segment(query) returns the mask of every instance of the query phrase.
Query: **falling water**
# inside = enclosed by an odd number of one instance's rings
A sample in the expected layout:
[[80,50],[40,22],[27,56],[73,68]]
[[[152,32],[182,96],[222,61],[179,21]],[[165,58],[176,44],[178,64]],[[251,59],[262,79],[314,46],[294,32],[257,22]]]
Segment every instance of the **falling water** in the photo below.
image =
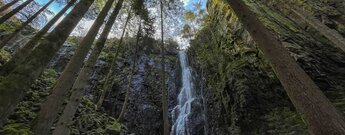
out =
[[205,130],[204,126],[205,120],[205,116],[203,112],[202,101],[202,100],[199,95],[197,95],[194,88],[194,84],[192,78],[191,69],[189,65],[188,64],[187,56],[185,51],[181,51],[179,52],[179,56],[182,72],[181,78],[182,80],[182,86],[180,90],[180,92],[178,96],[178,104],[173,110],[172,114],[172,118],[174,123],[172,127],[172,130],[171,135],[188,135],[201,134],[205,134]]

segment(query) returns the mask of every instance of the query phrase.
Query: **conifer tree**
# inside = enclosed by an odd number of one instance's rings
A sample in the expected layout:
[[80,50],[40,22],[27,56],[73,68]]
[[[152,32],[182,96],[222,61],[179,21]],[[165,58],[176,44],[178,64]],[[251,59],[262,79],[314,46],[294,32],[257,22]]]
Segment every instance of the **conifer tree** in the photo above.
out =
[[163,119],[164,131],[163,135],[169,135],[169,128],[168,111],[168,92],[166,84],[165,73],[165,56],[164,39],[164,26],[163,9],[163,2],[164,1],[160,0],[160,7],[161,17],[160,15],[161,21],[161,57],[161,68],[162,68],[160,73],[161,75],[162,100]]
[[48,6],[54,2],[54,0],[50,0],[49,2],[44,5],[44,6],[28,19],[22,24],[21,25],[20,27],[14,30],[14,32],[13,32],[3,40],[0,43],[0,49],[2,48],[11,40],[17,35],[27,26],[40,14],[45,10],[46,10]]
[[0,24],[4,23],[6,21],[21,10],[25,7],[32,2],[34,1],[32,0],[28,0],[26,1],[11,11],[5,15],[0,18]]
[[37,44],[39,41],[48,31],[63,15],[67,10],[75,4],[76,0],[70,0],[65,7],[48,22],[40,31],[36,33],[34,37],[33,37],[21,48],[12,56],[12,58],[1,67],[0,68],[0,75],[4,76],[8,74],[9,73],[22,62],[23,62]]
[[[104,44],[97,44],[102,46],[94,46],[94,47],[91,52],[90,56],[85,63],[84,67],[83,67],[78,76],[72,88],[72,93],[66,106],[61,116],[53,133],[53,135],[67,134],[68,132],[68,125],[72,123],[72,120],[77,109],[81,99],[83,96],[84,91],[87,85],[87,81],[88,81],[92,73],[94,65],[96,64],[97,59],[99,56],[103,47],[104,47]],[[119,46],[122,44],[123,36],[127,25],[130,19],[130,10],[128,14],[128,15],[123,31],[119,44]]]
[[90,49],[92,44],[96,37],[98,32],[102,25],[114,1],[115,0],[108,0],[102,10],[99,14],[89,31],[80,43],[75,53],[61,75],[57,81],[52,91],[52,94],[48,96],[46,101],[41,105],[41,109],[39,113],[37,118],[34,123],[33,130],[36,134],[48,134],[49,130],[58,114],[59,111],[64,101],[65,96],[71,88],[78,72],[81,67],[86,56]]
[[225,0],[230,6],[234,12],[238,17],[246,29],[250,34],[262,52],[264,56],[270,63],[278,78],[282,84],[290,99],[306,123],[311,134],[321,135],[328,134],[345,134],[345,119],[325,96],[320,89],[289,54],[287,50],[282,45],[274,36],[259,20],[255,15],[242,0]]
[[95,0],[81,0],[72,10],[52,32],[47,35],[45,39],[41,42],[27,58],[7,76],[2,78],[0,84],[0,127],[4,123],[8,115],[10,115],[16,106],[23,98],[26,90],[30,88],[30,87],[43,71],[55,54],[63,44],[78,23],[94,1]]
[[12,6],[18,2],[20,1],[18,0],[14,0],[8,3],[2,7],[0,9],[0,15],[2,13]]

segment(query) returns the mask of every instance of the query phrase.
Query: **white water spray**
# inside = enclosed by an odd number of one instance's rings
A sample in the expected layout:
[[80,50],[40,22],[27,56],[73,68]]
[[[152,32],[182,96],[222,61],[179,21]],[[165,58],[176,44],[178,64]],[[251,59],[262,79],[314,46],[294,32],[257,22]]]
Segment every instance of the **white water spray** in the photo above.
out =
[[[181,66],[182,74],[182,87],[178,96],[178,105],[174,108],[172,113],[172,117],[174,124],[172,127],[172,130],[171,135],[189,135],[194,134],[193,131],[191,124],[193,120],[190,116],[191,116],[193,107],[194,107],[193,104],[197,104],[194,102],[198,102],[201,101],[197,99],[199,99],[195,93],[194,88],[194,84],[192,80],[192,74],[191,69],[188,63],[187,56],[185,51],[180,51],[179,53],[179,57]],[[204,119],[204,114],[201,113],[203,112],[197,112],[201,114],[196,114],[198,115],[202,115],[202,119]],[[201,103],[196,103],[199,104]]]

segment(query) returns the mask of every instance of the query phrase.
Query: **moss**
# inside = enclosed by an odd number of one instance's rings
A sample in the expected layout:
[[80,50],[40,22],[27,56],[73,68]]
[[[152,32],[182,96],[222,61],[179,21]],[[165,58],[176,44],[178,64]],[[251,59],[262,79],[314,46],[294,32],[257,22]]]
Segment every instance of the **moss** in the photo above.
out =
[[5,63],[9,60],[11,59],[11,55],[8,51],[2,50],[0,50],[0,66]]
[[27,91],[23,101],[20,102],[16,108],[14,114],[10,115],[7,124],[1,130],[8,132],[8,134],[18,134],[22,135],[30,134],[29,130],[30,124],[30,123],[37,115],[41,103],[49,93],[49,91],[53,86],[56,81],[57,77],[57,72],[53,69],[46,69],[42,75],[36,80],[34,85],[32,85],[31,89]]
[[265,119],[271,123],[266,128],[264,132],[271,134],[301,134],[299,135],[306,134],[304,135],[308,134],[307,129],[307,128],[299,114],[298,114],[293,110],[289,109],[291,108],[281,107],[283,108],[278,108],[274,109],[266,115],[264,116],[264,120]]
[[[209,19],[204,26],[198,33],[189,50],[190,55],[194,57],[193,61],[197,63],[207,81],[207,93],[206,97],[212,104],[209,109],[217,109],[221,111],[210,112],[209,117],[214,117],[222,119],[214,123],[210,123],[212,130],[224,129],[224,133],[218,133],[221,134],[267,134],[269,129],[270,125],[280,121],[280,119],[267,120],[270,118],[263,116],[270,115],[271,110],[277,109],[281,107],[285,107],[290,108],[292,105],[289,100],[268,62],[263,57],[262,53],[256,46],[249,34],[240,23],[238,19],[224,2],[220,0],[210,0],[208,10],[210,15]],[[283,33],[287,30],[294,32],[299,32],[294,23],[282,16],[273,12],[267,7],[262,5],[258,6],[257,3],[248,0],[246,1],[254,12],[261,15],[262,12],[267,13],[259,18],[264,21],[265,25],[270,26],[271,30]],[[293,120],[300,120],[293,117],[287,126],[295,126],[294,122],[301,124],[296,128],[287,128],[286,131],[293,132],[305,131],[303,122]],[[285,116],[295,116],[299,117],[295,110],[287,111],[279,111],[289,113]],[[277,128],[284,128],[285,125],[277,125]],[[280,27],[282,25],[287,27]]]
[[8,124],[4,126],[2,130],[0,130],[0,133],[4,135],[32,135],[34,134],[30,131],[31,130],[23,125],[25,124],[16,123],[14,124]]
[[12,21],[14,22],[0,24],[0,32],[14,32],[16,29],[17,28],[20,26],[20,22],[18,21]]
[[95,104],[90,100],[86,98],[82,98],[81,103],[87,107],[93,108]]
[[121,132],[122,125],[118,122],[119,121],[114,120],[113,121],[106,125],[106,129],[109,130],[120,132]]

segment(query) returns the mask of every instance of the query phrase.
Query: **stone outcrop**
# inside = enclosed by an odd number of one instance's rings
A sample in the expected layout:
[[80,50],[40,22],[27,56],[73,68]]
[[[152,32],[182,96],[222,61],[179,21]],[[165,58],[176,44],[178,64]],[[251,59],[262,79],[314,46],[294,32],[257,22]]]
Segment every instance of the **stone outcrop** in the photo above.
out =
[[[205,103],[207,111],[207,130],[209,134],[307,134],[307,128],[289,100],[279,81],[255,44],[249,34],[227,4],[220,0],[209,0],[207,6],[208,6],[209,20],[193,41],[189,53],[194,68],[197,69],[199,75],[205,78],[206,86],[198,85],[204,90]],[[302,19],[298,19],[298,16],[289,13],[288,9],[278,8],[279,1],[251,0],[244,0],[247,5],[258,17],[276,36],[290,52],[290,54],[317,84],[323,91],[326,96],[342,111],[345,109],[343,104],[345,96],[342,91],[345,89],[344,83],[345,69],[344,71],[345,54],[341,49],[337,48],[326,38],[319,32]],[[309,7],[308,12],[310,12],[328,27],[343,35],[343,29],[344,25],[338,22],[333,18],[321,11],[319,7],[327,8],[339,14],[341,8],[334,7],[330,4],[319,1],[306,1],[304,4],[293,1],[284,4],[290,4],[303,5]],[[333,23],[337,24],[337,27],[330,27],[324,17]],[[321,13],[324,19],[320,16]]]

